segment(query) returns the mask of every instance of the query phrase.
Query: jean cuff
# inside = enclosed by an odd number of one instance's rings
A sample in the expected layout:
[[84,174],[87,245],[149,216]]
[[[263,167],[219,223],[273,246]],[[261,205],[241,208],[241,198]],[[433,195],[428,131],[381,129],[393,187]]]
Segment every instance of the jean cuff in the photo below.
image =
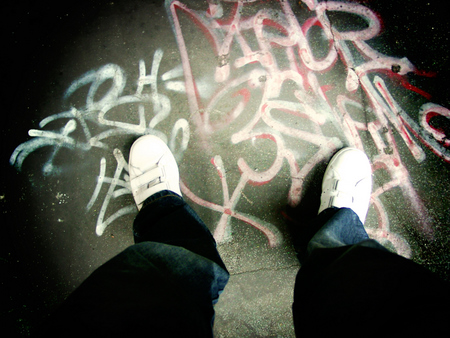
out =
[[168,190],[162,190],[150,196],[145,200],[141,209],[141,210],[147,206],[160,200],[167,197],[176,198],[182,201],[184,201],[182,197],[176,193],[172,191]]

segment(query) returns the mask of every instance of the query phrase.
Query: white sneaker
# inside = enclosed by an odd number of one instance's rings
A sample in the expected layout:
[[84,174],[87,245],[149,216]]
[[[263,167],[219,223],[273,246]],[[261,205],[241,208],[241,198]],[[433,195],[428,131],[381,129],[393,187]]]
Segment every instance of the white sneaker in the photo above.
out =
[[129,165],[130,183],[133,196],[139,211],[142,207],[143,203],[147,198],[156,193],[163,190],[169,190],[181,196],[178,167],[175,159],[172,153],[166,144],[158,137],[151,135],[145,135],[136,140],[133,144],[130,150],[129,161]]
[[321,204],[319,209],[319,213],[325,209],[332,207],[345,208],[350,208],[357,214],[361,222],[364,224],[367,214],[369,206],[372,187],[372,174],[371,165],[368,158],[365,153],[355,148],[344,148],[337,152],[330,161],[325,172],[322,185]]

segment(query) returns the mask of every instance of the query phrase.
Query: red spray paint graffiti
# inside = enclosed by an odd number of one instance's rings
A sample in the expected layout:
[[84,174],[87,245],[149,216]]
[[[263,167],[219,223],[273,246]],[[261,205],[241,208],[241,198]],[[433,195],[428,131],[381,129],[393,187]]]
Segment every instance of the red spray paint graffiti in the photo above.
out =
[[[80,88],[88,88],[85,104],[44,118],[39,124],[40,129],[30,129],[29,134],[32,138],[18,146],[11,155],[10,163],[20,169],[27,156],[41,147],[53,147],[50,157],[43,167],[43,175],[60,175],[64,169],[54,159],[63,150],[89,151],[94,148],[107,151],[111,148],[105,140],[115,136],[153,134],[167,142],[179,161],[191,144],[191,130],[212,156],[211,164],[215,167],[221,186],[221,202],[212,202],[189,188],[186,178],[181,182],[183,194],[194,202],[221,214],[213,235],[220,243],[231,239],[230,220],[235,219],[248,224],[262,233],[273,248],[282,242],[280,230],[251,211],[241,212],[243,199],[256,207],[244,193],[244,189],[254,189],[256,193],[284,175],[288,175],[287,201],[292,207],[301,203],[305,180],[317,165],[327,161],[342,146],[352,146],[364,150],[371,156],[373,173],[385,177],[372,193],[372,208],[378,219],[378,228],[367,228],[370,235],[381,242],[390,241],[403,256],[411,256],[411,251],[405,239],[391,230],[387,192],[394,191],[415,213],[418,231],[428,238],[433,238],[433,226],[421,199],[412,184],[406,163],[425,161],[425,146],[445,161],[450,162],[449,128],[450,110],[430,102],[408,111],[397,102],[394,93],[400,91],[429,100],[429,94],[409,84],[405,75],[410,72],[423,76],[432,76],[418,70],[407,59],[387,56],[370,46],[369,41],[379,35],[382,24],[376,13],[357,3],[304,1],[299,13],[286,1],[210,0],[203,10],[177,1],[165,1],[180,52],[182,65],[159,75],[163,52],[160,48],[154,52],[151,68],[141,59],[134,94],[125,94],[126,73],[119,65],[108,64],[84,74],[72,83],[65,93],[65,100],[80,92]],[[134,205],[123,207],[109,216],[111,201],[130,192],[128,181],[127,164],[120,150],[113,149],[117,165],[113,176],[107,178],[105,157],[100,160],[100,173],[87,210],[92,210],[99,199],[103,185],[110,184],[97,219],[96,233],[101,236],[108,225],[124,215],[136,212]],[[171,100],[163,91],[169,90],[186,95],[189,108],[189,119],[173,116]],[[333,12],[359,18],[364,24],[345,30],[334,25]],[[235,158],[216,150],[214,140],[217,135],[225,142],[244,150]],[[125,105],[133,105],[134,118],[113,112]],[[176,120],[171,131],[161,125],[170,117]],[[106,81],[111,84],[109,90],[99,95],[98,91]],[[199,52],[199,42],[207,41],[208,46]],[[238,179],[226,174],[229,169],[239,174]],[[203,58],[205,54],[213,55],[214,64]],[[255,162],[255,158],[264,157],[263,163]],[[184,83],[175,79],[184,75]]]
[[[277,154],[270,168],[264,171],[252,169],[243,156],[236,162],[242,176],[230,199],[220,155],[212,159],[221,179],[224,197],[222,206],[204,200],[193,193],[185,184],[182,192],[197,204],[223,213],[214,235],[219,242],[225,240],[227,223],[231,217],[238,218],[262,231],[272,246],[278,243],[277,234],[254,219],[244,217],[236,211],[238,197],[247,184],[264,185],[276,177],[283,163],[287,162],[290,168],[291,184],[288,195],[288,203],[294,206],[299,204],[304,177],[319,163],[329,159],[338,148],[348,145],[364,150],[367,146],[359,135],[362,131],[370,136],[377,152],[372,158],[373,171],[384,170],[390,175],[390,181],[377,188],[372,194],[372,204],[378,216],[379,229],[370,233],[381,241],[388,239],[405,256],[410,255],[409,247],[401,236],[389,232],[389,219],[380,197],[388,190],[399,188],[422,221],[419,229],[430,238],[433,233],[425,208],[411,184],[408,172],[400,156],[393,132],[397,132],[417,162],[426,159],[420,141],[445,160],[450,161],[448,153],[449,144],[442,131],[429,125],[435,113],[449,118],[449,109],[437,106],[424,106],[420,113],[420,124],[415,122],[398,104],[392,96],[384,80],[395,79],[403,88],[428,98],[428,94],[409,84],[403,76],[409,72],[421,73],[406,59],[387,56],[372,48],[367,42],[378,35],[382,25],[378,16],[368,8],[359,4],[329,1],[319,2],[314,0],[302,1],[308,7],[310,16],[301,25],[288,1],[279,1],[266,8],[256,1],[209,1],[204,10],[195,10],[180,1],[165,1],[178,44],[183,66],[187,98],[197,132],[202,136],[206,147],[211,135],[232,124],[249,106],[250,98],[256,95],[261,99],[251,119],[232,134],[230,141],[237,144],[261,138],[270,139],[276,146]],[[201,61],[191,56],[183,29],[190,24],[197,28],[201,37],[206,37],[217,60],[213,76],[218,88],[208,101],[201,96],[198,86],[198,75],[192,66]],[[362,29],[342,31],[333,26],[329,16],[334,11],[358,17],[367,24]],[[295,150],[287,145],[286,138],[295,138],[316,149],[309,158],[300,160],[295,156]],[[230,95],[242,99],[218,121],[210,117],[219,102]],[[346,76],[344,83],[322,83],[321,76],[332,72],[339,64],[344,65]],[[315,47],[310,35],[313,30],[319,30],[328,47],[324,56],[315,57]],[[355,109],[370,112],[372,118],[362,122],[351,112]],[[281,99],[286,92],[284,87],[288,82],[294,84],[291,92],[296,100]],[[335,137],[324,131],[324,126],[331,123],[339,131]],[[363,107],[355,93],[359,90],[366,96],[367,106]],[[308,128],[294,127],[294,120],[303,122]],[[278,118],[280,111],[289,119]],[[278,62],[280,53],[284,58],[284,62]],[[248,65],[257,65],[246,72]],[[261,132],[261,123],[266,129]]]

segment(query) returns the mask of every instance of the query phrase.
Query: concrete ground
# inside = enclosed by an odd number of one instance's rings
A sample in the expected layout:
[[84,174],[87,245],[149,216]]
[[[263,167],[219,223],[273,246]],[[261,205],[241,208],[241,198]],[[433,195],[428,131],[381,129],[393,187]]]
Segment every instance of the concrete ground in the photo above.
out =
[[212,230],[232,277],[217,307],[215,332],[218,337],[293,337],[291,302],[296,272],[300,267],[294,253],[290,229],[303,229],[317,211],[321,179],[328,160],[340,147],[353,146],[365,150],[372,162],[374,183],[371,205],[366,223],[367,233],[387,247],[450,280],[449,210],[450,156],[450,99],[447,83],[449,76],[449,28],[444,5],[435,0],[394,4],[390,1],[208,1],[97,1],[66,3],[20,1],[4,6],[3,84],[2,163],[3,177],[0,198],[2,208],[1,265],[1,326],[12,336],[25,336],[96,268],[132,243],[131,226],[137,212],[129,190],[127,170],[128,150],[134,139],[144,134],[155,134],[167,142],[178,160],[184,197]]

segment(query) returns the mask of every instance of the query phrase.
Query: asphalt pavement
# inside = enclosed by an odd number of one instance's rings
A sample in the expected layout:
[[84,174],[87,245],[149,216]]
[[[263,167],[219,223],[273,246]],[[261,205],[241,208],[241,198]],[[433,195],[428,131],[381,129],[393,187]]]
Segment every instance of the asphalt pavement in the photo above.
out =
[[179,1],[102,1],[68,3],[21,2],[4,5],[3,99],[2,148],[2,240],[0,245],[2,274],[1,307],[2,326],[13,336],[26,336],[97,267],[133,243],[131,228],[137,212],[128,184],[128,153],[132,142],[141,135],[154,134],[166,141],[178,161],[183,196],[206,223],[216,239],[220,253],[232,276],[216,308],[215,336],[220,337],[294,337],[291,309],[294,282],[299,266],[292,243],[292,228],[303,229],[318,211],[321,177],[333,153],[348,145],[364,150],[372,162],[374,185],[366,226],[367,233],[390,250],[415,261],[450,281],[450,214],[449,210],[450,164],[449,25],[445,5],[437,1],[409,1],[405,3],[386,1]]

